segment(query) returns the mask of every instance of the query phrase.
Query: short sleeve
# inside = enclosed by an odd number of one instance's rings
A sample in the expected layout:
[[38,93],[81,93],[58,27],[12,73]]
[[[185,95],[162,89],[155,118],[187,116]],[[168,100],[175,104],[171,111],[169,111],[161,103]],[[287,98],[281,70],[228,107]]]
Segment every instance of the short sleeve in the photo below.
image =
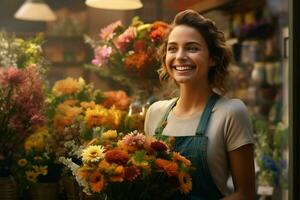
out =
[[253,131],[245,104],[240,100],[236,99],[232,99],[227,108],[226,118],[225,125],[225,138],[227,151],[232,151],[244,145],[249,144],[253,144],[254,142],[253,135]]
[[153,103],[147,110],[145,118],[144,127],[144,131],[146,135],[150,135],[150,132],[149,121],[151,118],[150,114],[151,116],[151,112],[153,105]]

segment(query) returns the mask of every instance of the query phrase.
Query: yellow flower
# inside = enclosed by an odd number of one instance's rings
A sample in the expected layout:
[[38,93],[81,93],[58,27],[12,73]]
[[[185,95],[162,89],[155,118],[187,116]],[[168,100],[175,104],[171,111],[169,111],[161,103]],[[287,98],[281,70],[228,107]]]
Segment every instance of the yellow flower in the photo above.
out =
[[103,153],[105,149],[104,148],[103,146],[99,145],[92,145],[90,146],[89,146],[85,149],[83,151],[81,155],[82,156],[82,160],[85,162],[98,162],[100,159],[104,157],[104,153]]
[[85,84],[85,81],[81,78],[79,78],[78,82],[77,80],[70,77],[67,78],[59,81],[58,81],[55,83],[52,89],[54,96],[58,97],[65,94],[72,94],[80,92],[83,88]]
[[92,102],[82,102],[80,103],[81,107],[85,108],[85,109],[89,108],[93,109],[96,105],[94,101],[90,101]]
[[19,160],[18,163],[19,166],[24,167],[26,164],[27,166],[28,161],[24,158],[23,158]]
[[114,128],[117,128],[119,125],[121,120],[122,114],[122,112],[120,110],[116,109],[113,107],[109,109],[108,112],[108,116],[107,120],[110,126]]
[[108,114],[107,109],[106,110],[103,106],[97,105],[92,109],[88,108],[85,114],[86,114],[85,119],[86,122],[88,127],[96,126],[100,126],[105,124],[107,121]]
[[26,171],[25,174],[26,172],[26,177],[28,181],[35,182],[37,182],[37,178],[39,174],[33,171]]
[[192,189],[192,180],[190,175],[186,173],[182,172],[180,172],[178,176],[179,182],[180,184],[179,189],[181,192],[186,194],[187,193]]
[[117,134],[118,135],[116,130],[109,130],[105,132],[100,136],[104,139],[113,139],[117,138]]
[[34,165],[33,168],[34,169],[36,173],[44,175],[47,175],[48,171],[48,166],[38,166]]

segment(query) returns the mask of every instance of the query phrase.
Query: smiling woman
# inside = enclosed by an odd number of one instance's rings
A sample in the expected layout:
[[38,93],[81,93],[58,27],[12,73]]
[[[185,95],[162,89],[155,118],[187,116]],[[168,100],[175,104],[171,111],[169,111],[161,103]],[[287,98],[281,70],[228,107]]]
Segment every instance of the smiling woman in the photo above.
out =
[[[178,98],[156,102],[150,106],[146,115],[145,126],[145,134],[158,136],[162,135],[175,137],[175,151],[179,152],[190,160],[196,169],[192,174],[193,189],[189,194],[178,193],[171,198],[176,200],[189,199],[237,199],[250,200],[254,199],[255,184],[252,130],[246,108],[243,102],[238,99],[232,99],[222,96],[226,92],[225,83],[228,73],[228,68],[231,58],[231,53],[225,43],[224,34],[216,28],[215,23],[192,10],[186,10],[177,14],[161,48],[161,57],[162,65],[159,71],[161,80],[173,80],[178,85],[180,93]],[[226,183],[230,172],[233,177],[235,191],[230,195]]]

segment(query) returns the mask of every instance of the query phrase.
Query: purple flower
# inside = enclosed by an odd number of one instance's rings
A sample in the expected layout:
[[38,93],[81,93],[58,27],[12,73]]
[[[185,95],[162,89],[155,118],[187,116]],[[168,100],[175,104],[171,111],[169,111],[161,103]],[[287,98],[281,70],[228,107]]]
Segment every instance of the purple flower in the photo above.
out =
[[108,59],[112,52],[112,48],[107,46],[108,45],[106,45],[96,48],[95,53],[95,57],[92,61],[93,64],[99,66],[99,67],[106,63]]

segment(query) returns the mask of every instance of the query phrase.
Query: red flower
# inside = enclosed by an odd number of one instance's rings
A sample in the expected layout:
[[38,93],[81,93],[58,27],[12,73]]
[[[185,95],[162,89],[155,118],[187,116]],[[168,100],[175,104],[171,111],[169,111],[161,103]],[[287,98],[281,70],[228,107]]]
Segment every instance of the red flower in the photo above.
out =
[[126,167],[125,170],[125,178],[130,181],[133,181],[141,174],[139,169],[135,166],[128,166],[130,167]]
[[165,144],[159,141],[155,141],[151,143],[151,148],[155,150],[156,151],[166,151],[168,148]]
[[110,163],[115,163],[119,165],[125,165],[129,159],[129,156],[127,152],[121,150],[115,149],[114,149],[107,151],[105,154],[105,160]]

